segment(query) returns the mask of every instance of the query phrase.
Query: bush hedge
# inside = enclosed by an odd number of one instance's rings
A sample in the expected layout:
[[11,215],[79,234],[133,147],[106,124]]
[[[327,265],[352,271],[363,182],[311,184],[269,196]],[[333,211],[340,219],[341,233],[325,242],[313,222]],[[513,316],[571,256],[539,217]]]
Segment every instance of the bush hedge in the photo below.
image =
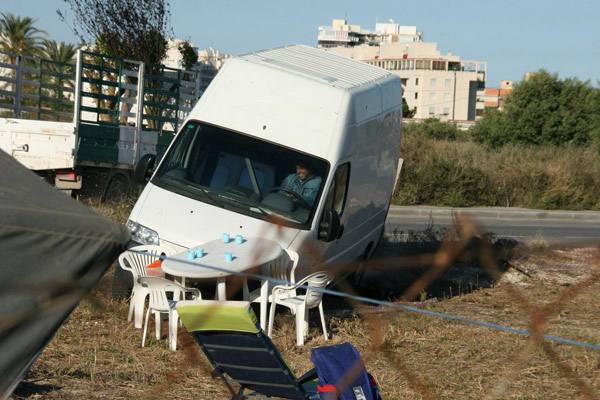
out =
[[404,132],[402,144],[403,167],[395,196],[395,203],[405,205],[470,206],[505,206],[547,209],[600,210],[600,156],[593,146],[567,146],[508,144],[496,149],[475,142],[433,139],[425,132],[408,129]]

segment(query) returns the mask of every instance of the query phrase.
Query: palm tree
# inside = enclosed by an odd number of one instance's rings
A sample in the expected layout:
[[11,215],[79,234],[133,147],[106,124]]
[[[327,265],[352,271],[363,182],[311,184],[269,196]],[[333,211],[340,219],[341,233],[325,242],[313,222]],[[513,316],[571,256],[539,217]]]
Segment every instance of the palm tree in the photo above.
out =
[[74,64],[77,52],[77,48],[75,45],[63,42],[57,42],[53,40],[44,39],[39,53],[41,57],[47,60],[51,61],[55,63],[66,64]]
[[10,13],[0,13],[0,50],[10,53],[10,62],[14,63],[16,59],[16,55],[31,55],[36,53],[42,40],[42,36],[45,32],[39,29],[34,26],[35,20],[29,17],[20,17]]
[[73,90],[68,90],[65,98],[65,88],[74,89],[74,78],[77,49],[75,45],[62,42],[57,42],[53,40],[44,39],[38,53],[40,56],[40,67],[41,79],[43,86],[41,89],[46,97],[52,97],[62,102],[51,105],[52,108],[59,111],[65,111],[70,110],[70,106],[63,103],[69,97]]

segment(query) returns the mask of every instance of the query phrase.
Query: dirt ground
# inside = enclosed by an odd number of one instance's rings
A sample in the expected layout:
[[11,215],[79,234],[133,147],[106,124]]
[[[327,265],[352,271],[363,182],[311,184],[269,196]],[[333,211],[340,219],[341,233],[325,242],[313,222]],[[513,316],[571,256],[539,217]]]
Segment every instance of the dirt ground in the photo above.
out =
[[[312,314],[308,342],[301,349],[295,346],[294,324],[291,315],[278,312],[274,341],[293,370],[299,375],[310,369],[310,351],[312,347],[349,341],[359,349],[369,370],[379,381],[384,399],[410,398],[473,399],[487,398],[536,399],[596,398],[600,395],[600,351],[546,342],[544,347],[524,336],[375,306],[353,309],[330,297],[325,302],[328,328],[333,337],[326,343],[320,333],[317,313]],[[184,329],[180,329],[178,352],[169,352],[165,339],[158,341],[151,337],[147,347],[140,348],[141,332],[126,321],[127,302],[111,300],[110,292],[112,267],[94,291],[82,301],[45,350],[17,391],[15,398],[42,399],[126,399],[131,398],[218,399],[231,397],[223,382],[210,376],[210,370],[202,353]],[[513,257],[511,264],[498,280],[490,280],[478,265],[457,264],[424,291],[415,306],[524,329],[530,328],[532,311],[550,304],[564,294],[565,299],[558,306],[550,305],[551,313],[546,324],[547,333],[600,345],[599,279],[598,275],[599,249],[587,247],[528,250]],[[419,274],[409,271],[386,268],[384,272],[366,273],[359,286],[364,292],[391,299],[402,292]],[[386,256],[400,249],[389,244],[380,253],[382,265],[386,263]],[[374,286],[384,280],[388,286],[382,290]]]

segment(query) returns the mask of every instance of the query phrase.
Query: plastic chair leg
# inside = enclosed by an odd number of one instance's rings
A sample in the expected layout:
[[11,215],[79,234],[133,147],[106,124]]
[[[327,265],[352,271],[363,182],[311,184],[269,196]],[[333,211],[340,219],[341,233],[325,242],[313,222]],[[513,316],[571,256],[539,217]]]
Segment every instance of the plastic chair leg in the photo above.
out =
[[155,331],[156,339],[159,340],[161,339],[161,316],[160,312],[156,312],[155,310]]
[[148,309],[146,313],[143,329],[142,342],[141,347],[145,347],[145,345],[147,330],[150,312],[150,309]]
[[131,300],[134,302],[134,325],[136,329],[142,329],[144,311],[146,299],[148,295],[148,291],[144,288],[137,288]]
[[320,301],[318,306],[319,310],[322,327],[324,338],[327,342],[328,339],[328,336],[325,319],[324,314],[322,301]]
[[267,333],[268,337],[272,337],[272,333],[274,321],[276,307],[277,305],[274,298],[272,303],[271,304],[270,308],[268,325],[268,329]]
[[176,351],[177,347],[177,340],[178,322],[179,318],[177,312],[174,310],[169,313],[169,334],[168,338],[169,342],[169,347],[171,351]]
[[134,312],[134,306],[135,304],[133,294],[130,300],[128,314],[127,322],[131,322],[133,318]]
[[296,314],[295,312],[296,320],[296,332],[297,346],[304,346],[305,328],[304,326],[306,317],[305,315],[306,311],[304,307],[300,307],[296,308]]

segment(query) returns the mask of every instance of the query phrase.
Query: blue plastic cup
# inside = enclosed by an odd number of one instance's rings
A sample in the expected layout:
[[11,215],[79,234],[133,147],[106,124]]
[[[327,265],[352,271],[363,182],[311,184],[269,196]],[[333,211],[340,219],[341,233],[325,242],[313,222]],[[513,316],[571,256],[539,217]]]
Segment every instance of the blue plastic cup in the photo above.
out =
[[242,235],[241,234],[237,234],[235,238],[235,242],[238,244],[243,244],[245,240],[244,239]]
[[186,256],[187,260],[192,261],[196,258],[196,254],[194,250],[190,249],[189,251],[188,249]]
[[229,243],[230,241],[230,235],[227,233],[223,233],[223,242],[225,243]]
[[203,248],[197,248],[195,252],[195,256],[196,258],[200,258],[204,256],[204,252]]
[[225,261],[228,262],[232,262],[233,260],[233,254],[230,252],[225,252],[224,257],[225,257]]

